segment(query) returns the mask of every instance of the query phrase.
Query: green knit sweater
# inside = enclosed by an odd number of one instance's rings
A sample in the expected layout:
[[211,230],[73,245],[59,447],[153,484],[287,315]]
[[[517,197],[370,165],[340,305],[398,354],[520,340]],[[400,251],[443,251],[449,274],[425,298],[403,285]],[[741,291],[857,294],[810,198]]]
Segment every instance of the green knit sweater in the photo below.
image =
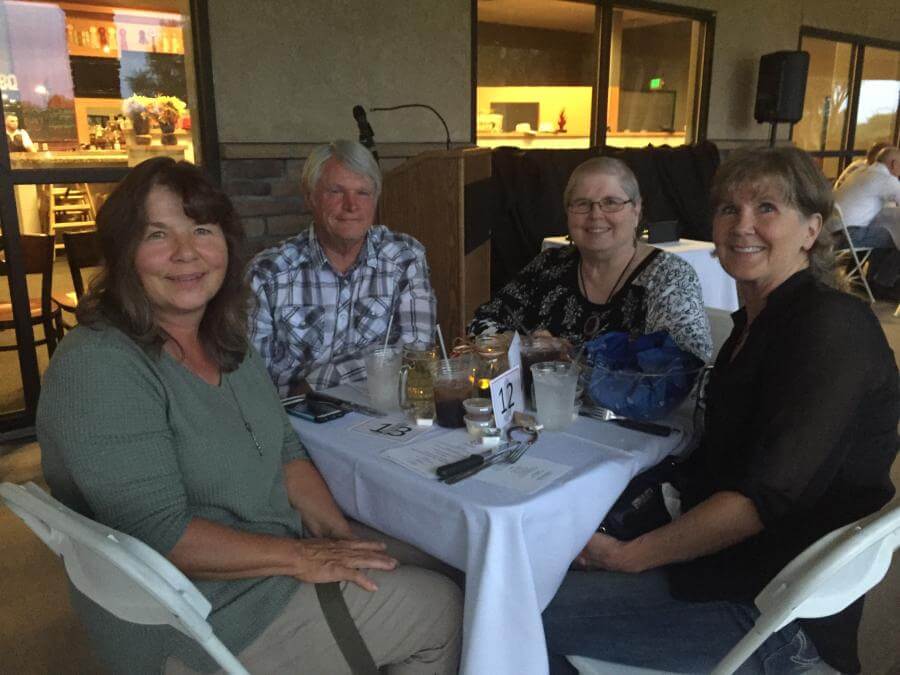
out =
[[[302,537],[300,517],[290,505],[283,481],[283,463],[308,457],[289,422],[263,364],[253,350],[235,372],[223,375],[220,387],[207,384],[166,353],[151,357],[120,331],[111,327],[91,328],[77,327],[62,341],[45,376],[37,416],[37,428],[45,477],[54,496],[80,513],[141,540],[164,555],[177,543],[191,519],[198,516],[240,530],[286,537]],[[169,627],[149,627],[121,622],[73,589],[72,600],[101,655],[114,672],[159,673],[168,655],[175,655],[194,669],[208,671],[216,666],[194,642]],[[213,606],[210,621],[217,635],[236,654],[265,629],[297,589],[299,582],[286,576],[223,581],[194,581]],[[261,452],[243,422],[249,422]]]

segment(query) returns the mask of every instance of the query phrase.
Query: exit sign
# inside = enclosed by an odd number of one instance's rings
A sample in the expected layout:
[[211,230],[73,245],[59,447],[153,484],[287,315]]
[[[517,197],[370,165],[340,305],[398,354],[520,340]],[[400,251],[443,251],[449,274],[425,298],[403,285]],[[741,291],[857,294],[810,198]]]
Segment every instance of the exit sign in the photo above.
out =
[[663,85],[663,81],[662,78],[652,78],[649,83],[649,88],[652,90],[660,89]]

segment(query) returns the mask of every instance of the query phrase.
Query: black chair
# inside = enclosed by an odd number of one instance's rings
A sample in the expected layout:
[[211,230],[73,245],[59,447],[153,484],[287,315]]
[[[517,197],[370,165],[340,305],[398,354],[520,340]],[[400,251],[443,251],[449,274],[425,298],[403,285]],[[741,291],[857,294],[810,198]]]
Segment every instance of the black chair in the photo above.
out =
[[[29,298],[30,321],[32,326],[42,325],[44,332],[44,339],[35,340],[35,346],[46,345],[50,357],[62,336],[61,310],[52,300],[52,290],[54,259],[54,236],[43,234],[22,234],[20,237],[23,260],[26,275],[41,274],[41,293],[39,298]],[[15,329],[15,320],[11,303],[0,303],[0,331]],[[0,255],[0,277],[8,275],[6,259]],[[10,345],[0,345],[0,351],[12,351],[18,349],[18,343]]]
[[[53,300],[65,313],[74,315],[79,301],[86,291],[81,269],[100,266],[101,262],[101,254],[96,230],[86,230],[73,232],[63,231],[62,236],[68,264],[73,284],[74,292],[53,295]],[[63,319],[63,325],[67,330],[73,328],[74,322],[70,324]]]

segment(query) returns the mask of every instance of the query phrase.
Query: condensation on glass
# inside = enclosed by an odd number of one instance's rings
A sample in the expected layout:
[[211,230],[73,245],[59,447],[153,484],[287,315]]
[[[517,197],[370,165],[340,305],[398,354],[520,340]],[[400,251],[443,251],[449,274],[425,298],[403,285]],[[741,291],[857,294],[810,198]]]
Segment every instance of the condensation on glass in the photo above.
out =
[[695,101],[701,77],[704,30],[703,23],[688,18],[652,12],[616,8],[613,12],[607,112],[607,145],[623,147],[642,147],[648,145],[677,145],[694,142],[694,119]]
[[98,3],[35,2],[6,0],[0,3],[0,84],[12,169],[132,166],[147,158],[162,155],[199,162],[197,129],[193,121],[197,98],[194,80],[189,15],[185,1],[153,2],[153,9],[138,9],[139,3],[130,3],[128,8]]
[[476,136],[478,146],[495,147],[502,145],[532,148],[584,148],[590,146],[591,123],[597,70],[598,36],[596,32],[596,8],[590,4],[563,1],[538,3],[519,0],[478,0],[478,65],[476,95]]

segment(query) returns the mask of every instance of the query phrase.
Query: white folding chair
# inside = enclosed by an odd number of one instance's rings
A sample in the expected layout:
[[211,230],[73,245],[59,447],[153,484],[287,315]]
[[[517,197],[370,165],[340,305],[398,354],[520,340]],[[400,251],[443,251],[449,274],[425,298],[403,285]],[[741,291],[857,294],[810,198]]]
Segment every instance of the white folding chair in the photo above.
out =
[[[849,234],[842,210],[839,204],[835,201],[834,212],[829,228],[832,233],[842,231],[847,247],[838,249],[839,254],[849,254],[853,260],[852,268],[848,275],[848,280],[852,283],[856,281],[861,282],[871,303],[876,302],[867,280],[864,268],[873,249],[869,247],[860,247],[854,246]],[[836,227],[838,222],[841,227]]]
[[63,559],[70,580],[81,592],[118,618],[129,622],[148,625],[169,625],[196,640],[229,675],[250,675],[247,671],[214,633],[206,619],[211,609],[210,603],[180,571],[159,553],[137,539],[102,525],[75,512],[58,502],[33,483],[22,486],[6,482],[0,485],[0,494],[14,513],[49,547]]
[[[829,533],[810,546],[789,563],[756,597],[755,604],[761,613],[752,629],[719,663],[713,671],[713,675],[728,675],[735,672],[768,637],[795,619],[825,617],[842,611],[883,579],[889,569],[893,553],[900,545],[900,502],[895,502],[876,513]],[[621,665],[577,656],[568,656],[581,675],[594,675],[656,673],[661,672],[645,669],[630,669]]]

